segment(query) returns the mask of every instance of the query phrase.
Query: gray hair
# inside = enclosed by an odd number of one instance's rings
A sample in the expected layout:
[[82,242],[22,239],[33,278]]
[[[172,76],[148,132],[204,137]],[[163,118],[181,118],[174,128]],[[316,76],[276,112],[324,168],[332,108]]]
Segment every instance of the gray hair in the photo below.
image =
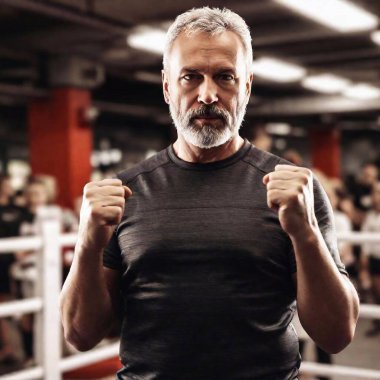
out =
[[170,51],[176,38],[183,32],[189,35],[199,32],[205,32],[214,35],[227,31],[235,32],[240,38],[245,49],[247,60],[247,66],[250,71],[253,59],[252,45],[251,42],[252,41],[249,29],[246,23],[242,17],[228,9],[224,8],[223,9],[217,8],[204,7],[200,8],[194,8],[178,16],[168,30],[165,45],[163,59],[163,67],[165,71],[168,67]]

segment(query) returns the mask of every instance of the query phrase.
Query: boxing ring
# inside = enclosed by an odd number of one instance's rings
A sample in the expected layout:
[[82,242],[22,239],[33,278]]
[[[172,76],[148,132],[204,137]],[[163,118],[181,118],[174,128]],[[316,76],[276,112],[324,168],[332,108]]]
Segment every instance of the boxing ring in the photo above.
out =
[[[0,239],[0,254],[10,252],[30,250],[35,250],[40,252],[37,259],[37,268],[39,274],[36,285],[36,297],[22,300],[0,303],[0,318],[17,316],[28,313],[35,313],[34,336],[34,349],[36,366],[15,372],[0,376],[0,380],[31,380],[35,379],[58,380],[62,379],[62,373],[95,363],[102,360],[118,357],[119,342],[102,345],[84,353],[77,353],[66,357],[62,357],[61,349],[62,345],[62,331],[59,310],[59,296],[62,280],[62,271],[61,252],[63,247],[74,246],[77,238],[77,234],[60,234],[60,212],[58,208],[52,207],[46,207],[39,210],[37,219],[40,233],[38,237],[29,237]],[[320,376],[353,377],[358,380],[363,379],[380,379],[380,370],[376,370],[347,366],[322,364],[311,362],[301,362],[301,373]],[[338,235],[338,239],[357,244],[371,241],[380,242],[380,234],[372,233],[347,233]],[[360,313],[360,318],[380,319],[380,306],[368,304],[361,304]]]

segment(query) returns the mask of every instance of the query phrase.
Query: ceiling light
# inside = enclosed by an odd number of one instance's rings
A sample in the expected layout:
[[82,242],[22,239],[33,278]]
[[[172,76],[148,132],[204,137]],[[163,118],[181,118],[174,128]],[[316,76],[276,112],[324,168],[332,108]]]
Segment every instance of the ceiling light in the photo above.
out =
[[278,82],[292,82],[302,79],[306,74],[306,70],[299,66],[282,61],[277,59],[269,58],[259,58],[253,62],[252,69],[253,69],[253,73],[260,77],[270,80]]
[[341,32],[351,32],[375,29],[378,24],[378,19],[375,14],[370,13],[348,1],[344,0],[276,0],[279,3],[290,8],[295,11],[328,27]]
[[343,90],[343,95],[348,97],[357,99],[366,100],[375,99],[380,97],[380,89],[376,87],[363,83],[361,83],[350,87],[344,91]]
[[378,30],[371,33],[371,38],[373,42],[379,45],[380,45],[380,30]]
[[147,26],[140,26],[133,31],[127,38],[127,42],[130,46],[134,48],[143,50],[158,54],[163,54],[165,44],[166,36],[166,32],[161,29],[158,29]]
[[331,94],[343,91],[351,84],[349,80],[332,74],[320,74],[318,75],[308,76],[302,80],[302,86],[308,89],[323,93]]

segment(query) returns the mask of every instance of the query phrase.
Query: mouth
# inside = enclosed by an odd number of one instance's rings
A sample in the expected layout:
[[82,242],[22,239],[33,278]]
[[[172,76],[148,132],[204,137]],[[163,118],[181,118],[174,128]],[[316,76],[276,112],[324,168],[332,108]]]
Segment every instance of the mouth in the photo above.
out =
[[219,116],[212,116],[208,115],[204,115],[202,116],[197,116],[193,119],[202,120],[221,120],[223,119]]

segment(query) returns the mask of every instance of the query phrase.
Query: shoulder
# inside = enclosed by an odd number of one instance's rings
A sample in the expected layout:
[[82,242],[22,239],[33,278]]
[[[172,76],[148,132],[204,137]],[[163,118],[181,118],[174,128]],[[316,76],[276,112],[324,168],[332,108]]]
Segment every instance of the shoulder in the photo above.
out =
[[244,155],[243,161],[262,172],[266,174],[273,171],[276,165],[280,164],[295,165],[288,161],[274,154],[262,150],[257,148],[253,145],[251,145],[251,148],[245,156]]
[[123,183],[126,184],[133,181],[137,177],[144,174],[149,173],[169,163],[170,161],[166,148],[165,149],[146,159],[131,168],[122,171],[117,173],[117,177],[122,180]]

